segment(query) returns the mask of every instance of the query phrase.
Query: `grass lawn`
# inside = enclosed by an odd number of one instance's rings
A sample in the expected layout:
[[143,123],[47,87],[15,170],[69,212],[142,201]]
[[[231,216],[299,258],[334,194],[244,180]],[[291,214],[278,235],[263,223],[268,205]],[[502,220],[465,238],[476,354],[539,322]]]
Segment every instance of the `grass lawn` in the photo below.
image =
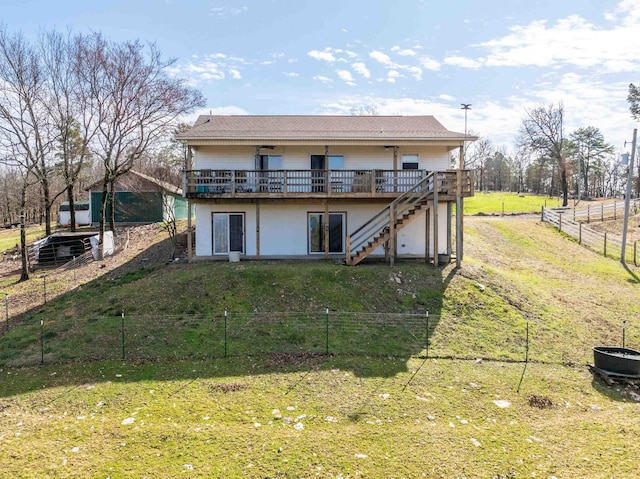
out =
[[[31,307],[0,340],[0,477],[280,477],[605,478],[636,478],[640,431],[638,389],[606,385],[587,370],[592,346],[621,344],[622,320],[627,320],[626,345],[640,350],[639,271],[598,256],[533,219],[465,218],[465,256],[462,269],[427,267],[418,262],[400,262],[393,268],[380,264],[364,264],[351,268],[330,263],[264,262],[172,264],[149,268],[114,270],[95,280],[82,283],[44,306],[34,294]],[[417,330],[415,346],[388,348],[388,337],[353,328],[360,347],[326,356],[315,349],[288,349],[291,344],[307,344],[310,329],[281,338],[256,320],[237,333],[233,357],[174,359],[205,349],[211,333],[190,327],[183,315],[219,318],[224,308],[237,315],[281,310],[290,324],[309,312],[335,311],[413,313],[432,312],[429,359]],[[130,360],[82,360],[109,340],[118,348],[117,328],[123,305],[130,321],[141,320],[127,341],[146,336],[149,356]],[[39,320],[47,322],[45,365],[36,367],[39,357]],[[25,285],[6,285],[12,297],[29,294]],[[527,322],[529,326],[529,365],[520,362],[524,356]],[[282,343],[284,352],[259,346],[274,341]],[[51,284],[73,285],[70,277],[60,277]]]
[[553,198],[543,195],[520,194],[508,192],[476,192],[474,196],[464,200],[464,209],[465,215],[490,214],[536,213],[540,213],[542,207],[554,207],[561,206],[562,202],[557,198]]
[[[144,363],[111,362],[3,370],[0,425],[1,467],[3,477],[410,477],[467,478],[563,477],[635,477],[637,470],[638,405],[616,389],[600,386],[585,368],[529,364],[518,393],[523,364],[445,360],[408,360],[406,372],[389,376],[386,371],[398,369],[393,358],[309,357],[258,361],[247,358],[198,362]],[[530,404],[532,395],[550,402],[542,409]],[[359,376],[351,372],[366,363],[366,374]]]
[[[9,229],[0,229],[0,252],[1,252],[13,249],[20,244],[20,228],[11,228]],[[36,240],[45,236],[45,229],[44,225],[28,226],[26,232],[27,243],[29,244]]]

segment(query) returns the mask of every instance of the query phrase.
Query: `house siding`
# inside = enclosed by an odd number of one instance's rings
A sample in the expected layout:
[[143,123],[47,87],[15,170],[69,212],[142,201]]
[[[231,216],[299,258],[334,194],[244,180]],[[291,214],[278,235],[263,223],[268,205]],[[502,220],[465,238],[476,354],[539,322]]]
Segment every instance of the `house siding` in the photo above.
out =
[[[193,148],[193,169],[242,170],[255,170],[255,147],[233,146],[223,146],[211,147],[201,146]],[[365,169],[378,169],[393,170],[393,148],[387,148],[376,146],[337,146],[329,148],[329,156],[344,156],[344,170]],[[298,169],[303,170],[310,169],[310,155],[324,155],[325,151],[324,146],[276,146],[272,149],[262,149],[260,154],[271,155],[281,155],[283,159],[282,169],[294,170]],[[445,147],[421,146],[404,146],[398,148],[398,169],[402,169],[402,154],[419,154],[419,169],[428,170],[445,170],[451,167],[449,157],[449,149]]]
[[[259,207],[260,227],[260,256],[308,256],[308,213],[324,213],[325,207],[323,202],[310,202],[303,204],[290,204],[278,202],[261,203]],[[257,234],[256,227],[257,209],[254,203],[241,204],[227,203],[199,203],[195,205],[197,239],[195,253],[199,257],[211,257],[213,252],[212,229],[212,213],[244,213],[244,226],[245,256],[257,256]],[[397,248],[398,255],[424,257],[425,247],[425,216],[424,212],[398,233]],[[329,212],[334,213],[346,213],[346,232],[350,233],[382,209],[382,205],[346,203],[329,204]],[[439,253],[447,253],[447,233],[441,222],[438,237]],[[447,213],[447,204],[439,204],[438,212],[439,218],[445,218]],[[378,257],[385,254],[381,246],[372,254]],[[433,238],[433,228],[431,224],[429,233]],[[315,254],[311,256],[323,256]]]

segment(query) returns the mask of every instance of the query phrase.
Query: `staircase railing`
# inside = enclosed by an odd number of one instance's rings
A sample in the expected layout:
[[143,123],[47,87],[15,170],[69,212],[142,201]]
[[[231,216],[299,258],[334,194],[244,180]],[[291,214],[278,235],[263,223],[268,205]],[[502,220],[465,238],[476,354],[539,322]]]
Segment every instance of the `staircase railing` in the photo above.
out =
[[364,245],[371,241],[384,232],[385,228],[390,228],[392,216],[394,219],[394,223],[405,214],[422,202],[427,196],[435,190],[435,184],[440,177],[437,172],[432,172],[414,185],[406,192],[390,203],[384,208],[365,223],[347,236],[347,264],[350,264],[352,259]]

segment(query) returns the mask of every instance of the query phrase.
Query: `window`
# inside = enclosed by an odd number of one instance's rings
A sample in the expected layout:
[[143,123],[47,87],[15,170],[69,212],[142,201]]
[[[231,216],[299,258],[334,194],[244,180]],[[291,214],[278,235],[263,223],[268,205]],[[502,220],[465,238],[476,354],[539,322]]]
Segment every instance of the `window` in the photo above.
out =
[[416,154],[413,154],[409,155],[402,155],[402,169],[405,170],[415,170],[419,169],[419,156]]
[[[308,235],[309,253],[325,253],[325,229],[326,221],[324,213],[308,213]],[[345,223],[345,213],[329,213],[329,221],[328,225],[329,231],[329,253],[344,253]]]
[[278,170],[282,169],[282,155],[259,155],[256,160],[256,170]]
[[328,156],[328,160],[329,170],[340,170],[344,169],[344,158],[341,154],[340,156]]
[[213,255],[220,255],[227,254],[230,252],[237,252],[244,253],[244,213],[212,213]]

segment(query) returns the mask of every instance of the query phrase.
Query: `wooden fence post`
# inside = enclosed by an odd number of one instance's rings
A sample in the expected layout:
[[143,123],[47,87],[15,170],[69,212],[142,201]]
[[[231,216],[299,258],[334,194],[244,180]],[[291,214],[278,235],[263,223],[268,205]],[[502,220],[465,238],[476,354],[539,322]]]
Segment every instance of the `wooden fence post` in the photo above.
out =
[[581,246],[582,242],[582,223],[579,223],[579,243]]
[[559,231],[562,232],[562,213],[560,213],[559,216]]

